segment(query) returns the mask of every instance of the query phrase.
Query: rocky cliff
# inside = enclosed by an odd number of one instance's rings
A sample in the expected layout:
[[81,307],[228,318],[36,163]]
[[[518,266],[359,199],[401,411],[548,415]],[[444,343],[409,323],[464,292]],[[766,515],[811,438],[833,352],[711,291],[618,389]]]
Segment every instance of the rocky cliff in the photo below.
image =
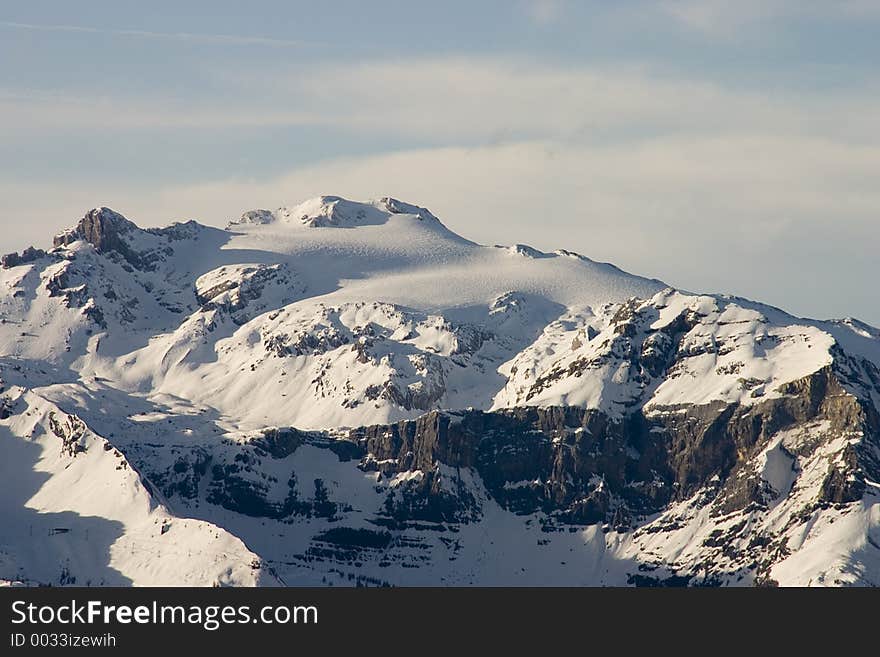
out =
[[[121,574],[144,582],[143,563],[180,523],[192,522],[200,542],[213,531],[233,545],[235,582],[280,581],[289,584],[829,585],[880,584],[880,331],[856,320],[810,321],[744,298],[686,293],[564,250],[547,253],[525,246],[485,247],[456,236],[425,208],[386,198],[364,204],[326,195],[287,209],[249,211],[223,231],[189,222],[145,230],[108,208],[92,209],[46,251],[34,248],[4,257],[0,271],[0,436],[25,473],[45,466],[25,448],[35,439],[52,458],[53,486],[70,485],[72,498],[119,521],[117,541],[131,551],[124,559],[113,541],[88,562],[105,582]],[[20,540],[11,554],[0,553],[0,579],[46,583],[85,577],[73,560],[61,579],[27,559],[25,512],[13,511]],[[105,507],[95,491],[130,468],[138,476],[124,480],[157,513]],[[216,550],[209,568],[187,561],[186,581],[216,580],[225,558]],[[86,549],[74,531],[53,536],[62,555]],[[83,469],[103,450],[109,455],[91,481]],[[3,482],[6,499],[19,499],[17,478]],[[162,526],[154,533],[136,524],[149,516]]]

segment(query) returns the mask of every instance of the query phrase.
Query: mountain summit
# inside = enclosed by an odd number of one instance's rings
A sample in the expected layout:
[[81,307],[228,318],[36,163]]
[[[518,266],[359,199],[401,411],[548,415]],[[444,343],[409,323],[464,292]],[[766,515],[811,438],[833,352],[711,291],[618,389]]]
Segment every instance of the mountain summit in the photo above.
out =
[[457,235],[425,208],[387,197],[364,203],[326,195],[287,208],[247,211],[223,230],[189,222],[146,230],[109,208],[96,208],[54,239],[51,247],[3,256],[0,272],[0,484],[9,539],[0,548],[0,580],[30,584],[493,584],[624,585],[879,584],[880,564],[880,331],[857,321],[805,321],[763,304],[733,297],[691,294],[565,250],[544,253],[526,245],[484,246]]
[[311,227],[328,227],[351,228],[361,226],[386,224],[392,215],[404,215],[419,220],[439,224],[439,220],[427,209],[399,201],[388,196],[368,203],[351,201],[337,196],[321,196],[306,201],[290,208],[283,207],[274,212],[266,210],[253,210],[243,213],[239,219],[230,222],[229,226],[254,224],[259,225],[277,222],[288,223],[298,223]]

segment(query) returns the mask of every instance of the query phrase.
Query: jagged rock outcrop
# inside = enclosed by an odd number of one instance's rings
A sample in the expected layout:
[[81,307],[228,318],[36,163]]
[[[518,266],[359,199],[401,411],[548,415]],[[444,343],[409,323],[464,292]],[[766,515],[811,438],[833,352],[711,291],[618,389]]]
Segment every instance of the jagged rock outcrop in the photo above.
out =
[[49,414],[49,426],[54,435],[61,439],[62,443],[62,452],[74,458],[77,455],[86,451],[86,439],[88,428],[84,422],[78,417],[70,414],[60,419],[54,412]]
[[386,477],[409,471],[432,471],[439,463],[454,468],[475,468],[495,499],[516,511],[529,513],[540,509],[575,523],[606,522],[628,523],[711,487],[719,513],[731,513],[751,506],[766,506],[768,492],[755,472],[748,472],[757,456],[779,432],[817,422],[828,423],[819,439],[799,447],[797,457],[808,458],[821,446],[850,435],[865,436],[860,444],[847,447],[828,460],[828,471],[814,504],[844,504],[859,501],[865,490],[864,478],[880,478],[880,466],[874,454],[880,446],[880,428],[876,411],[845,391],[829,367],[787,387],[785,396],[752,406],[713,404],[700,407],[653,409],[648,417],[639,411],[619,422],[595,410],[572,408],[520,408],[495,412],[430,413],[416,420],[353,430],[349,437],[367,452],[363,467],[379,469]]
[[880,583],[880,506],[880,331],[856,320],[812,321],[742,298],[684,293],[565,251],[542,252],[527,246],[483,247],[452,234],[426,209],[388,198],[362,204],[327,195],[287,209],[250,211],[227,232],[190,222],[143,230],[107,207],[91,211],[47,253],[34,249],[0,259],[0,364],[7,382],[0,405],[4,434],[42,445],[41,467],[55,468],[57,488],[71,487],[90,517],[95,489],[82,472],[100,462],[107,480],[123,475],[144,507],[167,506],[137,542],[159,550],[189,519],[234,533],[291,583],[616,585]]
[[54,238],[53,243],[55,247],[67,246],[80,239],[90,242],[99,252],[119,251],[124,252],[129,248],[123,239],[124,235],[136,229],[136,225],[129,221],[125,217],[109,208],[101,207],[89,211],[78,223],[75,228],[61,233]]
[[264,431],[262,437],[255,440],[251,443],[276,459],[285,458],[295,452],[297,448],[303,444],[308,436],[308,434],[292,428],[272,428]]
[[232,228],[239,225],[261,225],[273,223],[276,219],[272,211],[264,209],[255,209],[243,213],[239,218],[228,222],[227,227]]
[[45,251],[41,249],[37,249],[32,246],[25,249],[21,254],[15,253],[6,254],[0,257],[0,267],[5,268],[10,268],[33,262],[45,257],[47,255]]
[[[494,411],[430,412],[416,419],[331,433],[274,428],[214,455],[211,469],[200,449],[177,459],[171,472],[145,460],[148,473],[172,496],[207,486],[209,503],[240,514],[295,525],[310,519],[328,519],[332,531],[316,534],[300,557],[307,563],[353,564],[379,559],[411,559],[412,537],[428,532],[457,535],[486,523],[492,504],[525,519],[539,519],[542,533],[549,537],[594,526],[632,539],[634,548],[646,550],[626,581],[638,586],[730,583],[747,579],[757,584],[772,583],[771,572],[792,555],[794,541],[824,512],[846,515],[861,510],[868,483],[880,480],[880,423],[876,409],[845,390],[831,366],[790,384],[782,396],[751,405],[721,404],[636,411],[620,420],[598,410],[569,407],[526,407]],[[340,487],[340,469],[375,477],[374,492],[381,502],[369,516],[369,529],[344,522],[359,499]],[[672,543],[694,532],[695,514],[705,514],[703,535],[687,549],[694,555],[677,564],[655,555],[653,545],[664,537]],[[462,549],[461,538],[442,539],[456,550]],[[299,464],[338,463],[329,470]]]
[[53,246],[57,249],[70,246],[81,240],[91,244],[98,253],[121,261],[127,270],[155,271],[161,262],[174,253],[172,243],[197,237],[200,226],[192,221],[180,222],[164,228],[142,229],[119,213],[107,207],[91,209],[75,226],[56,235],[53,240]]

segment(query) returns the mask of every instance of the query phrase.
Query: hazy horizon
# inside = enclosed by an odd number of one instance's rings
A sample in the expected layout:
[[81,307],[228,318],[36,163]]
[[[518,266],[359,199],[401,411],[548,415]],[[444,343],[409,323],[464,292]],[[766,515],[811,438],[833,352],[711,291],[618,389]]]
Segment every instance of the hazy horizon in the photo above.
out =
[[50,244],[52,233],[72,225],[92,206],[108,205],[144,227],[190,218],[219,227],[249,208],[273,208],[325,193],[360,199],[389,195],[430,208],[452,230],[481,243],[524,243],[546,251],[565,248],[687,290],[736,294],[778,306],[796,315],[823,318],[852,316],[880,326],[876,287],[880,154],[877,125],[880,4],[864,1],[727,3],[707,1],[596,3],[543,0],[528,2],[411,6],[406,3],[249,3],[154,3],[148,15],[124,3],[34,2],[0,11],[1,52],[12,65],[0,70],[1,208],[7,223],[0,240],[2,253]]

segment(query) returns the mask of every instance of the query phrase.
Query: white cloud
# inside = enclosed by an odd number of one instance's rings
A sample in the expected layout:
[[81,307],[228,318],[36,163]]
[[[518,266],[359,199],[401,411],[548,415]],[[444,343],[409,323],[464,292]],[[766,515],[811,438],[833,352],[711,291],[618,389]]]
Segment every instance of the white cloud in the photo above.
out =
[[206,107],[101,99],[64,99],[63,112],[51,96],[0,97],[5,129],[21,134],[36,128],[66,130],[72,125],[108,129],[185,127],[216,130],[243,125],[320,125],[337,129],[341,142],[347,134],[386,136],[448,146],[333,160],[302,167],[269,180],[224,180],[194,185],[109,187],[101,180],[59,186],[0,184],[0,211],[23,227],[0,238],[5,251],[47,241],[51,231],[72,223],[88,206],[110,204],[145,226],[191,217],[220,224],[251,207],[273,207],[323,193],[365,198],[389,194],[427,205],[465,236],[485,242],[523,241],[545,249],[569,248],[684,287],[735,292],[763,299],[805,314],[826,315],[859,314],[877,324],[875,246],[880,240],[878,221],[880,149],[876,127],[879,99],[869,92],[788,95],[729,89],[711,82],[668,78],[645,68],[554,67],[521,61],[473,57],[371,62],[353,66],[326,66],[304,73],[277,70],[237,77],[228,73],[215,81],[246,102]]
[[558,22],[563,16],[566,2],[563,0],[525,0],[526,13],[531,20],[540,25],[548,25]]
[[687,27],[706,32],[717,32],[734,30],[746,24],[758,22],[779,16],[791,8],[786,0],[739,0],[735,2],[727,2],[723,0],[669,0],[662,3],[663,9]]
[[880,4],[875,0],[738,0],[734,2],[727,0],[661,0],[661,9],[687,27],[716,36],[731,35],[743,28],[770,21],[804,18],[814,19],[831,18],[857,19],[880,16]]
[[163,32],[128,29],[109,29],[86,26],[58,24],[39,24],[5,21],[0,21],[0,27],[11,29],[41,32],[64,32],[76,34],[100,34],[128,38],[182,41],[201,43],[213,43],[223,45],[263,46],[289,48],[316,44],[312,42],[256,36],[248,36],[229,34],[216,34],[177,32]]
[[[336,160],[301,168],[269,181],[230,180],[154,189],[59,189],[42,205],[5,208],[3,215],[62,227],[93,204],[109,204],[146,226],[192,217],[220,225],[245,209],[289,204],[321,193],[367,198],[389,194],[429,206],[454,230],[483,242],[527,242],[544,249],[568,248],[692,290],[734,292],[765,300],[803,314],[824,315],[854,314],[877,323],[874,252],[880,237],[875,208],[880,207],[880,189],[871,183],[880,167],[880,147],[838,144],[812,138],[753,137],[747,139],[672,137],[645,142],[634,148],[576,146],[553,142],[532,142],[480,148],[440,148]],[[20,188],[13,198],[26,198]],[[8,189],[0,192],[9,204]]]
[[303,74],[274,70],[262,75],[220,73],[226,83],[238,85],[240,95],[262,97],[271,89],[269,105],[288,102],[331,126],[425,139],[477,143],[490,143],[527,138],[607,138],[609,130],[619,134],[703,133],[708,134],[758,132],[824,134],[833,131],[861,137],[877,135],[873,118],[880,105],[876,94],[840,91],[832,98],[817,94],[782,94],[728,88],[713,82],[670,77],[643,66],[615,67],[572,67],[544,65],[516,58],[484,57],[446,57],[364,62],[358,65],[329,66]]
[[303,71],[271,69],[261,73],[216,71],[212,83],[227,90],[223,102],[124,98],[97,95],[47,94],[35,92],[0,93],[0,134],[20,135],[91,130],[197,129],[205,131],[244,127],[321,126],[343,133],[384,135],[433,143],[485,144],[532,139],[605,140],[633,135],[796,133],[876,140],[875,120],[880,103],[875,93],[838,91],[833,97],[807,93],[790,94],[731,89],[712,82],[675,78],[641,67],[562,67],[497,57],[447,57],[380,61],[314,68]]
[[307,125],[317,125],[323,121],[320,115],[277,108],[251,108],[240,111],[215,104],[201,103],[197,105],[176,100],[163,101],[152,99],[122,98],[105,95],[81,95],[35,91],[12,92],[0,90],[0,135],[20,136],[29,133],[45,137],[47,133],[77,134],[82,131],[112,131],[182,129],[217,130],[226,128]]

